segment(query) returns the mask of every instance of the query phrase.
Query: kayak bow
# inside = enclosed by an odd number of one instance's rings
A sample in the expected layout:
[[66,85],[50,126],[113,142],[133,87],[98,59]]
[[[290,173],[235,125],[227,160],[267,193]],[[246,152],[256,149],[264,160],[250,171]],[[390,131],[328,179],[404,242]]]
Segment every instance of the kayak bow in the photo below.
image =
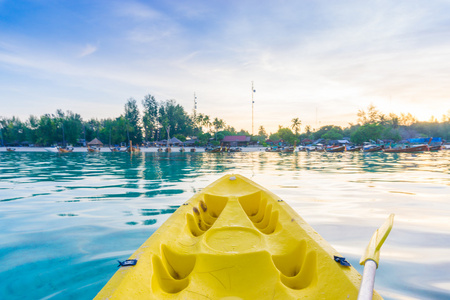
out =
[[[287,204],[273,193],[240,175],[225,175],[195,195],[180,207],[130,258],[130,265],[124,263],[116,273],[98,294],[95,299],[284,299],[356,299],[362,276],[351,266]],[[373,291],[373,299],[382,299],[377,292]]]

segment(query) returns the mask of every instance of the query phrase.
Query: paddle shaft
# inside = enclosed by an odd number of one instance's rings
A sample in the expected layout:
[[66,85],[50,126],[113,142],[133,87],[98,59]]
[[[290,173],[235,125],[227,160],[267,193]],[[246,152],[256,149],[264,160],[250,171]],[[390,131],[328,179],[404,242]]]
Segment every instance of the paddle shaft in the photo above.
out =
[[373,295],[374,286],[376,269],[377,269],[377,264],[374,260],[368,259],[365,263],[364,267],[363,276],[358,296],[358,300],[371,300]]

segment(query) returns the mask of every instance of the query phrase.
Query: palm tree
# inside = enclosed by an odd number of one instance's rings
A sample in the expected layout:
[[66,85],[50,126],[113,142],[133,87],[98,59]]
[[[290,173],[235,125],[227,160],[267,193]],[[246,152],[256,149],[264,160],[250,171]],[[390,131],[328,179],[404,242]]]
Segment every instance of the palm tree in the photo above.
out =
[[201,113],[199,113],[199,114],[195,116],[194,121],[195,126],[197,127],[201,127],[203,124],[204,115]]
[[209,129],[211,127],[211,123],[210,118],[208,115],[204,115],[203,120],[202,122],[204,126],[205,126]]
[[215,118],[213,122],[214,123],[212,123],[216,130],[217,133],[219,130],[224,128],[225,126],[225,122],[221,119]]
[[266,128],[265,130],[263,125],[259,126],[258,135],[264,138],[268,137],[267,136]]
[[298,137],[298,133],[300,129],[301,124],[301,120],[298,119],[300,118],[294,118],[290,121],[292,122],[291,128],[294,129],[296,137],[297,135]]

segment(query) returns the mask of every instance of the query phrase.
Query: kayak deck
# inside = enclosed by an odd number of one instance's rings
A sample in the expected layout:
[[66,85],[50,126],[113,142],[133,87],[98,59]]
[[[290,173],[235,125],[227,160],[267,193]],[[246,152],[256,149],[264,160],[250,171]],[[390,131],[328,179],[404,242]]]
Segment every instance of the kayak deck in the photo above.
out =
[[[95,299],[304,299],[357,299],[361,276],[354,268],[341,265],[334,260],[334,256],[341,256],[288,205],[274,194],[241,175],[226,175],[195,195],[175,212],[129,259],[137,259],[137,265],[121,267],[99,293]],[[374,299],[382,299],[374,290]]]

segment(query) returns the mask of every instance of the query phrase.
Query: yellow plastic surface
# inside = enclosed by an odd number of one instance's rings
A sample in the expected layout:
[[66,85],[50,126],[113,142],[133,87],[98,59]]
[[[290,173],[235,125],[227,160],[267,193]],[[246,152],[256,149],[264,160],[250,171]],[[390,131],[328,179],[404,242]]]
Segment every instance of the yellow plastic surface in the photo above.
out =
[[[175,212],[130,258],[139,260],[135,266],[121,267],[99,293],[95,299],[220,299],[225,300],[252,299],[357,299],[361,275],[352,267],[346,267],[334,262],[333,255],[340,255],[288,205],[274,194],[241,175],[226,175],[195,195]],[[382,299],[375,291],[373,299]]]
[[393,226],[394,214],[391,214],[385,222],[380,228],[376,230],[371,239],[367,247],[365,252],[360,261],[360,265],[364,265],[366,261],[370,259],[376,262],[378,268],[379,261],[380,255],[380,250],[384,242],[388,236]]

